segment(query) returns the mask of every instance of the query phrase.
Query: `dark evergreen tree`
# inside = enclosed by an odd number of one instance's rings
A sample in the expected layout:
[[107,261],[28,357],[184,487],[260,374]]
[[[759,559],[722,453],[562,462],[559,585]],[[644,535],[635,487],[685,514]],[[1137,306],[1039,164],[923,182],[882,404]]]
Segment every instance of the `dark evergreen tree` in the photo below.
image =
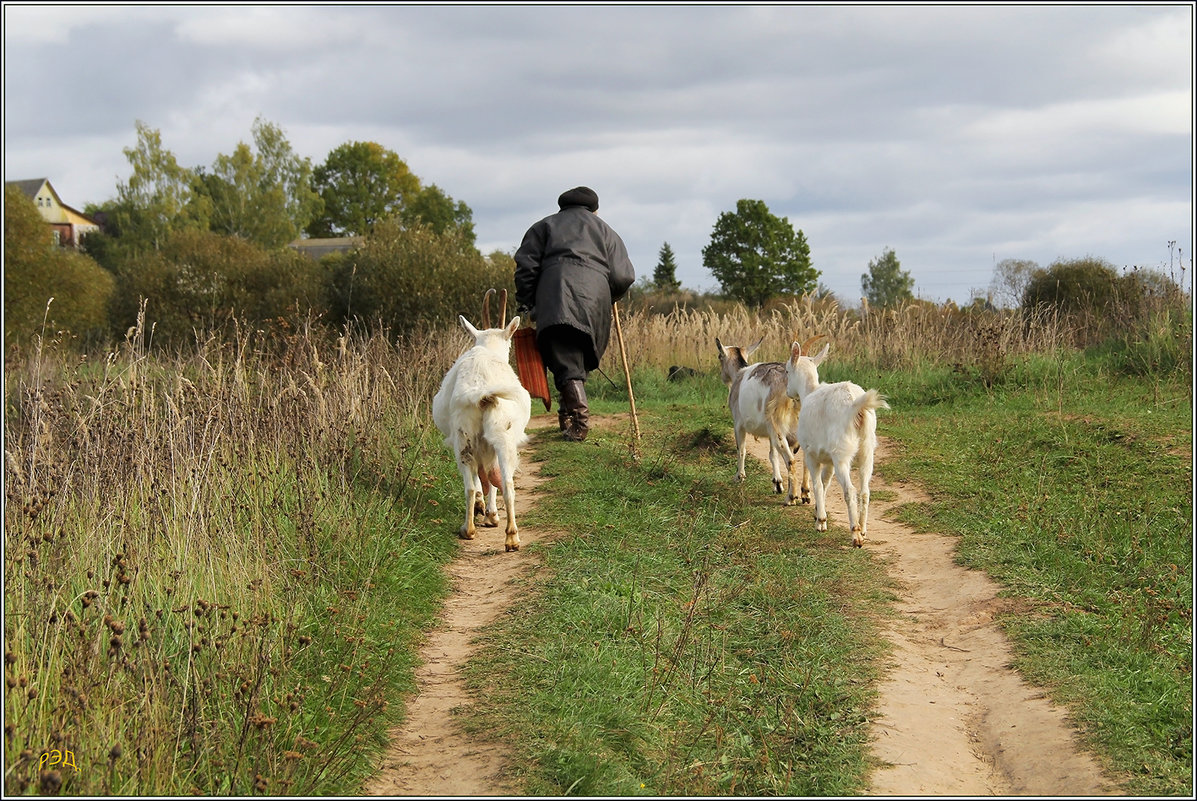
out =
[[660,249],[658,262],[654,270],[653,281],[656,289],[675,291],[681,287],[676,275],[677,267],[674,254],[668,242],[665,242]]

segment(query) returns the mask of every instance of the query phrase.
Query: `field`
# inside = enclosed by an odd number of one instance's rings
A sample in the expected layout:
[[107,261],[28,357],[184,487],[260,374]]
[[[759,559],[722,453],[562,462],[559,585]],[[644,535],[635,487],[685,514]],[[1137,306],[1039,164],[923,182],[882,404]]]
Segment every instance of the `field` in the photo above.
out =
[[[567,533],[539,547],[544,567],[492,630],[466,673],[480,700],[463,725],[504,736],[517,766],[504,780],[528,794],[857,794],[867,787],[869,727],[888,649],[879,633],[895,588],[870,549],[845,551],[843,523],[818,536],[768,494],[764,470],[737,486],[724,389],[714,372],[715,342],[765,341],[759,357],[781,359],[790,340],[825,332],[834,344],[823,378],[881,388],[892,404],[880,428],[897,446],[888,470],[918,483],[932,500],[902,509],[904,523],[958,536],[960,561],[993,576],[1012,600],[998,621],[1013,641],[1020,673],[1068,709],[1109,776],[1128,794],[1186,794],[1192,789],[1192,417],[1190,323],[1182,316],[1155,313],[1123,340],[1081,349],[1066,323],[919,305],[857,317],[807,303],[764,314],[634,313],[623,322],[644,437],[640,459],[620,447],[580,450],[542,434],[527,455],[541,464],[543,501],[521,513],[522,525]],[[10,794],[357,794],[372,775],[413,689],[420,644],[451,591],[448,568],[458,552],[459,478],[428,416],[429,399],[464,340],[459,328],[407,337],[337,338],[297,322],[283,338],[247,330],[231,343],[201,342],[189,353],[158,354],[140,328],[111,353],[81,357],[50,338],[31,351],[8,353],[5,371],[5,789]],[[617,353],[589,383],[599,416],[628,411]],[[665,380],[672,364],[697,369],[689,383]]]

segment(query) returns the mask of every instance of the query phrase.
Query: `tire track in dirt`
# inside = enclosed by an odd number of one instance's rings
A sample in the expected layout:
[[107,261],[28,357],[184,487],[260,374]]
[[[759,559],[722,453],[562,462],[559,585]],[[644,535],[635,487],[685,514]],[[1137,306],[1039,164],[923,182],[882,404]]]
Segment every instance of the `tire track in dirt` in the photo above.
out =
[[[880,685],[872,742],[873,755],[883,764],[872,775],[868,796],[961,796],[968,795],[1087,796],[1119,794],[1092,757],[1081,749],[1065,712],[1023,681],[1011,667],[1011,647],[992,617],[1011,602],[998,597],[999,586],[984,574],[955,564],[955,538],[937,534],[920,534],[888,518],[898,506],[926,499],[903,479],[886,480],[885,459],[888,443],[880,438],[866,548],[879,556],[899,585],[896,616],[884,629],[894,646],[889,670]],[[438,623],[421,647],[416,694],[409,700],[405,722],[395,731],[379,772],[363,785],[366,795],[461,796],[477,797],[512,794],[504,782],[505,750],[501,743],[465,735],[454,712],[472,702],[459,671],[475,652],[475,637],[516,598],[516,579],[529,573],[540,560],[527,543],[552,540],[552,533],[520,529],[526,547],[515,554],[504,554],[502,528],[484,528],[473,541],[463,541],[462,553],[449,568],[454,587]],[[537,463],[525,458],[517,477],[517,511],[533,507],[539,482]],[[833,479],[828,491],[828,516],[844,533],[846,551],[850,549],[841,489]],[[593,436],[623,436],[620,414],[596,422]],[[768,443],[749,437],[750,452],[768,468]],[[795,508],[798,534],[814,524],[809,506]],[[528,429],[556,428],[555,414],[535,417]],[[879,490],[892,492],[893,500],[876,499]]]

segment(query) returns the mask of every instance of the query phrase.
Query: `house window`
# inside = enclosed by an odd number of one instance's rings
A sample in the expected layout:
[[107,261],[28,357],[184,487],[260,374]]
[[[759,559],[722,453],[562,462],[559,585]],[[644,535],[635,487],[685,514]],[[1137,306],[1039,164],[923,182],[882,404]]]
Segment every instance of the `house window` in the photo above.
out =
[[61,241],[60,232],[57,230],[52,230],[53,245],[57,246],[61,244],[60,239]]

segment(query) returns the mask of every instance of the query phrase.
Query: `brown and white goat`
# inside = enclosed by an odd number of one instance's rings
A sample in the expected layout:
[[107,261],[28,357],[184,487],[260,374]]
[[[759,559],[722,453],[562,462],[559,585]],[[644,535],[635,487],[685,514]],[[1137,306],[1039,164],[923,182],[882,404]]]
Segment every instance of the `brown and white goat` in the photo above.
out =
[[492,526],[498,525],[497,488],[501,488],[506,509],[505,551],[517,551],[520,545],[516,518],[514,477],[519,465],[519,450],[527,441],[526,428],[531,416],[531,398],[510,364],[511,339],[521,323],[517,315],[504,327],[489,328],[489,311],[484,311],[485,328],[478,330],[463,316],[458,316],[461,323],[475,343],[459,357],[446,374],[432,404],[433,419],[455,457],[463,482],[466,502],[465,521],[458,534],[462,539],[473,539],[476,535],[474,515],[479,494],[485,496],[484,524]]
[[[738,456],[736,481],[744,481],[748,434],[769,441],[773,484],[776,493],[783,493],[783,470],[788,478],[785,506],[795,505],[798,497],[797,471],[800,467],[796,452],[798,447],[797,434],[800,403],[787,395],[785,365],[779,362],[748,363],[747,358],[761,346],[763,339],[748,347],[725,345],[716,337],[722,379],[729,388],[728,405],[732,416]],[[801,503],[810,504],[810,480],[802,464]]]

